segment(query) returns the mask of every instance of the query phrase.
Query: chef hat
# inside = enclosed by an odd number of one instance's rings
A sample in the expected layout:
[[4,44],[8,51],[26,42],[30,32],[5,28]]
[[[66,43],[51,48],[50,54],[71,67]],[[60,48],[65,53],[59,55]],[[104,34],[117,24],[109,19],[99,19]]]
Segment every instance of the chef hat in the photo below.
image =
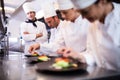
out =
[[44,13],[43,10],[38,10],[40,11],[36,12],[36,18],[39,19],[44,17]]
[[57,1],[55,2],[53,2],[53,4],[55,8],[55,10],[59,10],[59,5]]
[[76,7],[80,9],[83,9],[88,7],[96,2],[98,0],[71,0]]
[[70,9],[74,7],[73,2],[72,4],[71,0],[58,0],[59,8],[61,10],[65,10]]
[[34,11],[35,13],[35,9],[33,8],[31,3],[29,2],[27,2],[23,4],[23,9],[25,13],[27,13],[31,11]]
[[44,5],[41,6],[41,7],[43,10],[44,14],[44,18],[48,18],[54,16],[56,16],[57,15],[54,7],[52,3],[48,1],[49,2],[45,2]]

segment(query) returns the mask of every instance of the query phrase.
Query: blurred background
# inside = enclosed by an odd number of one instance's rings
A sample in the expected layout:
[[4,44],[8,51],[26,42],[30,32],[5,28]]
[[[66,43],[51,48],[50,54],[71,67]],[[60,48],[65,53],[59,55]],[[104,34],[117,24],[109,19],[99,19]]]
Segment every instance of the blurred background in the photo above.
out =
[[[44,22],[43,15],[44,15],[42,9],[41,11],[40,5],[44,5],[44,1],[48,1],[49,0],[0,0],[0,20],[1,18],[0,23],[0,42],[1,40],[0,46],[0,50],[3,47],[12,51],[12,50],[15,51],[21,51],[19,52],[23,51],[24,47],[24,42],[21,37],[20,32],[20,26],[21,22],[25,21],[26,17],[22,7],[22,4],[26,2],[32,2],[33,4],[33,6],[36,10],[37,11],[36,16],[40,21]],[[55,5],[56,11],[58,9],[57,0],[50,0],[52,3],[53,1],[54,7]],[[120,1],[120,0],[112,0],[119,3]],[[49,34],[49,29],[47,25],[46,26],[47,30],[48,28],[48,32]]]

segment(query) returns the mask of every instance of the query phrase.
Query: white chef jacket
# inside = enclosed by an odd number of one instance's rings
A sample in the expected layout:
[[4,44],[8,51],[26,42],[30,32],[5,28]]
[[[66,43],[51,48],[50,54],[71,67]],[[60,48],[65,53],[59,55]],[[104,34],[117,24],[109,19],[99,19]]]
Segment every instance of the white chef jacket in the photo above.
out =
[[[49,52],[53,53],[51,52],[54,52],[55,53],[57,49],[58,49],[62,46],[70,47],[74,49],[75,51],[80,52],[84,51],[86,48],[86,41],[88,30],[89,27],[88,27],[90,23],[85,19],[82,18],[82,16],[79,16],[75,21],[74,23],[66,21],[65,22],[61,27],[60,25],[60,28],[59,33],[58,33],[56,38],[53,44],[52,42],[49,46]],[[41,47],[42,50],[44,47]]]
[[49,42],[54,42],[54,38],[55,39],[58,32],[60,28],[61,25],[62,27],[63,21],[60,21],[59,26],[58,24],[57,28],[51,28],[50,30],[51,34],[50,37]]
[[74,24],[72,21],[69,25],[69,26],[62,27],[61,29],[61,33],[62,35],[61,36],[63,37],[64,41],[66,47],[69,47],[73,49],[78,52],[81,52],[85,50],[86,49],[86,45],[87,39],[88,30],[90,23],[85,19],[83,19],[81,15],[75,20]]
[[[44,23],[40,22],[41,21],[37,21],[34,23],[38,26],[37,27],[33,26],[33,24],[32,23],[28,23],[24,22],[21,24],[21,27],[20,30],[21,28],[20,32],[21,30],[21,35],[22,37],[25,42],[25,53],[29,52],[28,51],[29,46],[37,42],[42,43],[47,41],[47,31]],[[42,37],[36,38],[36,34],[39,34],[37,33],[41,33],[44,35]],[[29,32],[31,34],[22,34],[25,32]]]
[[91,27],[89,32],[90,32],[88,36],[88,44],[87,49],[89,49],[85,52],[86,53],[81,55],[85,56],[86,60],[86,61],[89,65],[93,65],[95,63],[98,65],[96,66],[102,67],[108,69],[116,70],[116,69],[120,68],[120,61],[119,63],[120,59],[120,30],[119,32],[120,28],[120,4],[113,3],[114,7],[113,11],[107,15],[105,19],[105,23],[104,24],[98,23],[100,22],[95,22],[92,27]]
[[61,21],[60,22],[58,26],[56,27],[58,28],[53,28],[50,30],[51,34],[50,36],[49,43],[48,42],[41,44],[40,42],[40,53],[45,54],[51,54],[51,52],[53,56],[57,56],[57,54],[55,53],[58,48],[58,46],[62,46],[65,45],[60,43],[60,41],[58,45],[56,42],[57,41],[59,41],[55,39],[59,36],[59,33],[60,27],[65,26],[67,26],[68,22],[64,21],[59,20]]

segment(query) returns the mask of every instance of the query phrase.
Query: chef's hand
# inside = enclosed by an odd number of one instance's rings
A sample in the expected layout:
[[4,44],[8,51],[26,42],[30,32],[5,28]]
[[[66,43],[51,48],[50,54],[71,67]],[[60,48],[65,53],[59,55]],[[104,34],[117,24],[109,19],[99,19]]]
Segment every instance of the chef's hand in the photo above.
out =
[[63,48],[58,49],[57,52],[59,54],[61,54],[65,57],[69,57],[76,58],[76,55],[79,53],[77,53],[70,48],[63,47]]
[[29,50],[29,53],[35,52],[35,50],[40,48],[40,44],[38,43],[36,43],[30,46],[28,52]]
[[66,50],[66,47],[63,47],[57,50],[58,55],[59,54],[63,55],[65,50]]
[[42,37],[44,35],[41,33],[37,34],[36,33],[36,38]]
[[83,55],[79,53],[78,53],[72,49],[70,48],[64,48],[66,47],[62,48],[58,50],[57,51],[58,54],[61,54],[65,57],[70,57],[76,59],[78,59],[80,62],[85,63],[86,61]]

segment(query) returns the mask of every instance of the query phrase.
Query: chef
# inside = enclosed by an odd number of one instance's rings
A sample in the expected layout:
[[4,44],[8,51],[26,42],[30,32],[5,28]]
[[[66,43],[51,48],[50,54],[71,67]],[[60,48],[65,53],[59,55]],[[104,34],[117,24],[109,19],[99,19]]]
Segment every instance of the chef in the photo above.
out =
[[25,50],[24,50],[26,54],[28,53],[28,49],[31,44],[38,42],[42,42],[42,43],[47,41],[47,31],[45,26],[44,23],[43,23],[39,21],[38,22],[35,16],[36,13],[34,8],[33,8],[31,3],[29,2],[27,2],[23,4],[23,8],[25,13],[27,17],[27,20],[25,22],[21,23],[21,29],[20,27],[21,31],[21,35],[23,39],[25,42]]
[[[70,23],[67,23],[62,26],[60,26],[59,34],[58,35],[54,42],[55,45],[53,46],[52,44],[51,49],[51,50],[55,48],[56,50],[56,46],[59,46],[59,48],[61,44],[62,45],[66,47],[70,47],[74,49],[75,51],[80,52],[84,51],[86,48],[86,44],[87,30],[86,28],[88,28],[88,24],[89,25],[87,20],[83,20],[81,16],[78,15],[80,15],[79,12],[78,12],[74,10],[73,10],[72,14],[69,16],[74,16],[70,19],[69,20],[68,22]],[[68,5],[69,3],[69,6],[65,4],[63,6],[64,10],[66,7],[66,9],[70,9],[73,8],[73,4],[71,2],[70,4],[68,0],[67,3]],[[79,18],[77,19],[75,18],[80,17],[80,20]],[[30,47],[30,51],[32,50]]]
[[[54,56],[59,55],[55,53],[57,52],[56,51],[60,46],[64,46],[63,42],[59,40],[59,36],[61,36],[57,33],[59,33],[60,27],[63,27],[68,25],[69,23],[70,22],[60,20],[57,15],[54,7],[52,3],[50,2],[45,2],[43,3],[45,4],[41,6],[42,10],[43,8],[45,21],[47,24],[51,29],[50,28],[51,36],[50,34],[49,44],[48,42],[44,43],[37,43],[30,46],[29,51],[31,53],[35,53],[33,52],[37,49],[40,49],[39,53],[42,54],[40,53],[44,54],[48,54]],[[45,5],[49,5],[47,7]]]
[[[87,49],[84,53],[83,51],[84,54],[81,54],[69,48],[64,49],[63,53],[62,54],[67,57],[72,57],[76,59],[80,60],[80,62],[87,63],[89,65],[98,65],[96,66],[100,67],[113,70],[119,70],[120,66],[120,62],[119,64],[120,58],[120,26],[119,28],[120,24],[120,4],[114,3],[109,0],[73,0],[73,2],[80,11],[82,13],[83,17],[87,18],[89,21],[95,23],[90,27],[89,31],[88,40]],[[74,55],[75,54],[77,55]]]
[[[78,52],[82,52],[82,51],[86,50],[86,45],[87,39],[88,29],[90,24],[87,20],[82,18],[81,14],[77,11],[77,8],[76,10],[73,4],[70,0],[63,0],[65,1],[61,0],[58,0],[59,8],[62,14],[62,18],[63,18],[68,21],[71,21],[72,22],[70,27],[67,27],[63,28],[63,31],[65,31],[61,34],[66,35],[67,34],[67,36],[65,40],[66,40],[66,45],[67,43],[68,47],[73,49]],[[59,52],[63,51],[64,48],[61,48],[57,51]],[[68,30],[69,32],[69,33],[68,35],[67,32]]]

